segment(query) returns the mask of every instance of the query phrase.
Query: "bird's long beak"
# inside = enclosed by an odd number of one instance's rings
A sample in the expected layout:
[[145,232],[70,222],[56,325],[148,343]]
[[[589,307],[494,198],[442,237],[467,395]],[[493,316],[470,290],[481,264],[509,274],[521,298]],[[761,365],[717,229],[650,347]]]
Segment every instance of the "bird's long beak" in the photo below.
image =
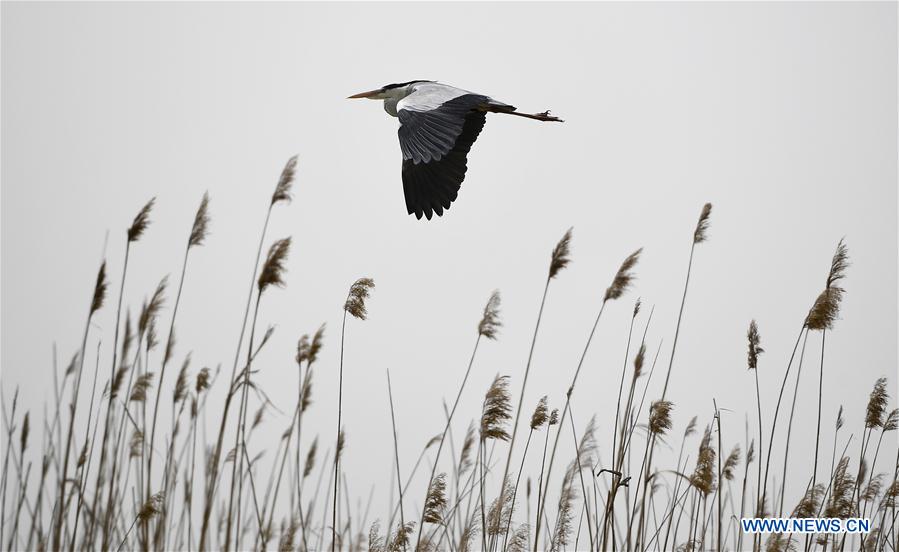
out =
[[347,98],[348,99],[372,98],[381,92],[380,88],[379,89],[373,90],[352,95]]

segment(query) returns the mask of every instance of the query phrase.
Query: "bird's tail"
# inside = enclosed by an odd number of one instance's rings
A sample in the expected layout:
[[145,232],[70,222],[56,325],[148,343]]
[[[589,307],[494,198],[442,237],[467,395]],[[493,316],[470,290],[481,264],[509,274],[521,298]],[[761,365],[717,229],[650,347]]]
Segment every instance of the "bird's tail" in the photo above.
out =
[[484,110],[488,112],[507,114],[547,122],[563,122],[563,120],[557,117],[551,115],[549,111],[534,114],[518,112],[514,106],[509,105],[498,102],[491,102],[484,105]]

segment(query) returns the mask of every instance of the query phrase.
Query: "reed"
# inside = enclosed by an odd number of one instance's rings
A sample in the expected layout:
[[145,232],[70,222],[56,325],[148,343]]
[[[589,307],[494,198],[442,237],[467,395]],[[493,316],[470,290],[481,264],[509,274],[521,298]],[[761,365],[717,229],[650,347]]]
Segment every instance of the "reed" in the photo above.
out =
[[[281,173],[267,208],[255,259],[245,308],[229,382],[230,387],[236,380],[238,363],[254,290],[256,286],[256,277],[259,263],[273,207],[280,203],[289,203],[292,199],[292,187],[295,177],[298,158],[294,156],[289,159]],[[227,395],[221,417],[219,433],[210,464],[210,471],[207,478],[204,507],[198,548],[202,552],[206,550],[207,536],[214,502],[225,429],[233,395],[230,391]],[[227,550],[231,541],[226,537],[225,549]]]
[[[437,467],[444,444],[452,422],[471,372],[481,339],[497,340],[499,329],[502,325],[500,314],[501,298],[498,290],[495,290],[490,296],[483,310],[482,316],[477,328],[477,337],[464,375],[439,441],[428,480],[428,489],[435,476]],[[422,524],[420,524],[416,540],[415,549],[420,546],[422,534]],[[423,508],[420,518],[424,519],[424,506]],[[402,490],[400,499],[402,501]]]
[[346,323],[348,314],[357,319],[366,320],[367,316],[366,302],[375,286],[374,281],[369,278],[360,278],[351,285],[345,302],[341,328],[339,373],[336,451],[334,462],[334,486],[332,520],[332,537],[331,548],[332,552],[336,551],[337,541],[337,518],[339,475],[339,464],[344,442],[343,437],[342,414],[343,379],[345,340]]
[[[752,539],[757,550],[891,550],[895,545],[899,466],[881,467],[885,450],[891,459],[899,416],[886,379],[878,379],[867,397],[841,397],[849,404],[867,398],[866,408],[837,412],[829,474],[816,464],[807,478],[788,461],[806,343],[811,332],[822,332],[817,425],[823,400],[824,337],[839,318],[848,254],[843,241],[837,246],[825,286],[807,313],[778,390],[758,374],[764,353],[758,324],[753,319],[747,332],[746,362],[755,383],[755,407],[745,414],[745,443],[728,442],[729,410],[712,398],[713,416],[698,437],[695,415],[682,433],[671,436],[677,411],[668,393],[685,312],[696,245],[707,241],[711,208],[706,204],[696,225],[665,379],[652,379],[664,339],[660,338],[650,367],[645,366],[653,308],[637,330],[643,304],[640,299],[625,313],[604,312],[608,302],[621,299],[633,286],[641,249],[628,256],[598,298],[593,324],[559,409],[546,394],[537,401],[526,423],[521,420],[539,334],[547,329],[543,316],[550,285],[571,263],[571,230],[553,248],[520,385],[502,374],[494,378],[477,412],[465,414],[460,407],[482,340],[496,340],[504,323],[519,325],[520,320],[501,320],[499,292],[490,295],[477,326],[476,340],[453,401],[442,404],[444,417],[407,471],[399,446],[403,393],[394,394],[390,371],[386,371],[390,421],[382,436],[392,440],[390,497],[382,526],[370,492],[366,505],[343,461],[362,452],[347,447],[342,386],[358,384],[354,372],[345,370],[348,318],[366,319],[374,282],[363,277],[352,284],[343,303],[338,370],[336,443],[321,456],[318,435],[309,440],[313,383],[325,337],[324,326],[299,338],[286,380],[297,389],[287,408],[270,400],[257,375],[270,361],[260,353],[273,335],[274,325],[264,326],[263,298],[284,285],[291,239],[275,240],[264,256],[269,219],[276,205],[290,201],[297,160],[293,157],[285,166],[269,201],[231,373],[194,365],[187,344],[175,338],[180,303],[189,301],[188,264],[195,266],[194,249],[209,239],[209,199],[200,201],[180,262],[181,272],[169,313],[163,313],[169,282],[165,277],[132,318],[124,288],[134,247],[148,229],[155,199],[143,206],[126,232],[125,252],[111,337],[105,342],[95,315],[104,305],[108,286],[105,263],[98,273],[80,346],[69,363],[57,367],[54,347],[52,390],[40,423],[37,411],[21,407],[17,388],[2,409],[6,447],[0,481],[0,541],[6,549],[125,550],[363,550],[382,552],[489,550],[495,552],[580,549],[640,552],[651,550],[743,550],[745,540],[737,521],[747,513],[784,512],[789,496],[801,498],[791,511],[792,517],[857,516],[872,519],[874,530],[866,536],[827,536],[804,540],[788,534]],[[606,381],[620,379],[610,404],[599,404],[583,428],[577,426],[572,397],[603,315],[627,327],[623,362]],[[786,385],[794,371],[794,387],[783,452],[784,466],[770,467]],[[88,338],[97,347],[93,379],[82,385]],[[205,405],[220,387],[225,404],[210,415]],[[101,357],[112,346],[109,379],[101,377]],[[612,432],[606,443],[595,442],[597,420]],[[539,469],[528,459],[545,431]],[[467,432],[453,432],[460,415],[474,420]],[[265,430],[282,415],[284,423],[273,440]],[[772,415],[763,414],[762,402],[778,397]],[[195,481],[200,481],[203,508],[195,508]],[[652,456],[662,448],[671,450],[671,461]],[[847,422],[862,430],[850,436],[841,430]],[[599,461],[599,445],[609,452],[607,465]],[[421,515],[409,517],[410,495]],[[552,479],[554,462],[562,462],[562,474]],[[558,446],[564,431],[574,446]],[[165,376],[177,358],[176,376]],[[315,398],[327,405],[335,396]],[[224,484],[229,497],[216,492]]]
[[[564,424],[570,405],[571,397],[591,343],[606,305],[608,301],[619,299],[630,287],[635,277],[633,270],[637,263],[643,248],[640,248],[625,259],[605,292],[586,343],[566,394],[566,401],[561,413],[560,428]],[[557,433],[546,470],[546,477],[544,485],[544,489],[537,512],[537,522],[535,532],[534,544],[536,552],[539,540],[541,514],[545,508],[546,497],[548,493],[548,487],[561,433],[561,428]]]
[[[512,431],[498,499],[498,503],[503,503],[514,448],[521,411],[523,406],[527,383],[533,358],[534,351],[550,282],[570,263],[570,245],[573,229],[569,228],[554,248],[551,255],[550,264],[544,287],[534,331],[531,341],[528,356],[522,381],[521,389],[514,419],[512,426]],[[490,547],[491,551],[495,550],[496,540],[491,538]]]

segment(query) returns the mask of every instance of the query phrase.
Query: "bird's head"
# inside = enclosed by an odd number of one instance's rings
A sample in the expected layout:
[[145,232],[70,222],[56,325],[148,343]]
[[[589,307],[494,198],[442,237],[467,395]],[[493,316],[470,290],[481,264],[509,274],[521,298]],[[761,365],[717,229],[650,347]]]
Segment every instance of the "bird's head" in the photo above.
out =
[[410,93],[410,89],[414,84],[424,82],[433,82],[425,80],[414,80],[409,82],[389,84],[377,89],[352,95],[347,99],[361,99],[363,98],[377,100],[384,100],[404,97]]

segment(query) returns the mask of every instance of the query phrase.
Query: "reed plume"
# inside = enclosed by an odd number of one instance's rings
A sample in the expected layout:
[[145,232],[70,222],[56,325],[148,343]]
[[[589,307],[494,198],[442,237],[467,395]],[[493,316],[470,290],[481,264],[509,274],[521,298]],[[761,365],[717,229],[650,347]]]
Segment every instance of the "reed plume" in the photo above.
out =
[[505,425],[511,418],[511,400],[508,388],[509,377],[496,375],[485,396],[483,404],[480,425],[480,436],[481,440],[495,439],[507,441],[510,437]]
[[285,202],[289,203],[292,199],[292,187],[295,177],[296,169],[298,161],[298,156],[294,154],[287,162],[282,171],[271,200],[271,205],[281,202]]
[[209,196],[207,191],[203,196],[201,203],[196,213],[188,242],[188,247],[200,246],[204,243],[208,233],[208,227],[210,222],[209,207]]
[[498,330],[502,325],[499,316],[499,310],[501,302],[500,295],[498,290],[494,290],[484,308],[483,315],[481,320],[478,325],[478,331],[479,335],[491,340],[495,340],[497,335]]
[[[117,396],[124,379],[127,369],[126,362],[132,338],[130,316],[126,314],[125,333],[122,348],[122,362],[120,367],[117,362],[118,343],[121,312],[131,244],[138,241],[150,224],[149,216],[155,202],[155,198],[151,198],[138,213],[126,233],[126,241],[122,272],[117,303],[112,350],[113,350],[110,381],[110,390],[101,443],[101,454],[96,485],[93,511],[98,511],[100,496],[102,492],[102,480],[105,470],[107,455],[107,443],[111,435],[111,426],[113,422],[113,412],[114,400]],[[108,549],[110,545],[109,534],[108,515],[103,521],[103,531],[101,543],[101,549]],[[89,533],[93,533],[94,527],[98,521],[96,514],[92,519]],[[110,490],[110,498],[108,506],[112,504],[112,490]]]
[[874,388],[869,396],[869,400],[866,407],[865,424],[865,428],[870,429],[880,428],[884,426],[885,419],[884,417],[889,396],[886,389],[887,378],[880,377],[876,382]]
[[[496,338],[496,331],[501,325],[499,314],[500,299],[498,291],[494,291],[490,296],[484,308],[482,318],[478,326],[478,334],[463,378],[439,440],[438,446],[428,479],[428,489],[435,476],[442,451],[454,417],[472,369],[481,339],[485,337],[492,340]],[[470,431],[464,442],[458,472],[460,476],[472,465],[470,459],[470,452],[474,443],[473,431]],[[415,545],[416,551],[421,545],[421,539],[424,525],[420,523]],[[425,517],[423,505],[421,518]]]
[[551,552],[557,552],[564,549],[569,544],[572,529],[574,501],[576,497],[576,492],[574,488],[573,482],[575,470],[568,470],[563,481],[557,512],[557,516],[550,547]]
[[665,400],[653,401],[650,408],[649,423],[649,430],[652,435],[664,435],[672,426],[670,414],[673,408],[673,402]]
[[[586,343],[581,354],[570,385],[566,393],[566,402],[561,413],[560,424],[564,425],[565,419],[568,414],[571,398],[586,356],[607,302],[620,298],[629,287],[634,278],[633,270],[639,258],[642,248],[636,251],[625,259],[615,276],[612,282],[605,292]],[[547,466],[542,495],[537,511],[537,521],[541,520],[545,508],[545,504],[552,472],[553,465],[562,431],[557,431],[549,461]],[[534,552],[537,552],[541,527],[541,523],[537,522],[535,531]]]
[[375,285],[374,281],[369,278],[359,278],[351,287],[343,309],[357,319],[366,320],[367,318],[366,300],[370,295],[370,291],[374,289]]
[[[62,464],[62,469],[59,479],[59,500],[65,503],[65,487],[68,480],[68,468],[74,431],[74,425],[77,409],[86,350],[87,339],[93,316],[103,305],[108,284],[106,277],[106,261],[103,260],[97,275],[82,339],[77,372],[72,390],[71,401],[69,407],[69,424]],[[53,548],[57,550],[61,549],[61,541],[64,516],[64,510],[61,506],[57,509],[53,539]],[[71,546],[74,548],[74,538]]]
[[[633,273],[633,270],[637,263],[642,252],[642,248],[640,248],[626,258],[620,267],[612,282],[605,292],[603,302],[618,299],[630,288],[635,277]],[[639,310],[635,308],[635,313]]]
[[822,333],[819,378],[815,449],[812,482],[813,487],[817,481],[817,472],[820,443],[821,413],[823,398],[823,384],[826,331],[832,327],[839,314],[840,305],[845,291],[837,284],[845,278],[845,273],[849,265],[848,249],[843,240],[841,239],[833,256],[824,291],[819,295],[806,318],[806,328],[810,330],[820,330]]
[[[237,369],[239,361],[254,291],[257,286],[257,272],[273,208],[277,203],[290,201],[293,181],[295,177],[296,165],[296,155],[287,162],[280,176],[271,199],[266,210],[266,214],[259,240],[243,317],[234,357],[229,385],[233,385],[236,381]],[[224,435],[233,394],[228,392],[222,412],[217,440],[210,459],[210,468],[205,495],[203,515],[198,549],[205,552],[212,510],[218,481],[219,464],[223,447]],[[230,522],[229,531],[226,536],[225,549],[230,548]],[[249,345],[250,357],[252,352],[252,338]]]
[[[545,282],[537,319],[531,342],[523,377],[521,389],[515,415],[504,469],[500,487],[499,503],[503,503],[512,460],[519,422],[522,410],[537,338],[548,293],[550,282],[570,263],[570,244],[573,230],[569,228],[554,248],[551,255],[551,260],[547,278]],[[496,539],[491,535],[490,542],[490,552],[494,550]]]
[[447,505],[446,492],[446,473],[439,473],[432,481],[429,487],[426,497],[424,510],[425,514],[422,519],[422,523],[426,523],[443,524],[444,511]]
[[155,197],[153,197],[142,207],[136,216],[135,216],[131,225],[127,230],[127,242],[137,242],[150,224],[150,214],[155,203]]
[[706,203],[703,207],[694,232],[693,243],[695,244],[705,242],[707,239],[707,233],[709,226],[709,221],[712,208],[711,203]]
[[531,417],[530,428],[532,430],[536,430],[543,426],[548,420],[547,396],[543,396],[539,401]]
[[696,466],[690,480],[693,487],[706,497],[709,494],[715,489],[716,475],[715,468],[716,452],[711,443],[711,428],[707,427],[704,432],[698,451]]
[[286,271],[285,265],[291,244],[291,238],[289,237],[274,242],[270,248],[265,262],[258,278],[257,285],[260,293],[262,293],[271,286],[282,287],[286,284],[284,283],[283,276]]
[[[758,369],[758,361],[759,357],[764,351],[760,344],[761,339],[757,323],[753,318],[750,323],[747,333],[748,348],[747,355],[747,361],[748,369],[753,372],[755,383],[758,423],[759,441],[759,457],[763,456],[763,428]],[[756,505],[760,504],[762,488],[762,465],[759,461],[757,468],[758,472],[756,488]]]
[[554,248],[551,255],[551,259],[548,276],[549,279],[553,279],[562,269],[566,268],[570,261],[570,244],[572,237],[573,228],[569,228]]
[[375,286],[374,280],[364,277],[355,281],[351,286],[344,304],[344,313],[342,322],[339,370],[338,403],[337,430],[337,438],[336,453],[334,463],[334,483],[332,521],[332,538],[331,551],[335,552],[337,540],[337,512],[339,479],[339,468],[340,454],[343,448],[342,405],[344,350],[346,323],[346,314],[348,313],[355,318],[366,321],[367,315],[366,302]]

